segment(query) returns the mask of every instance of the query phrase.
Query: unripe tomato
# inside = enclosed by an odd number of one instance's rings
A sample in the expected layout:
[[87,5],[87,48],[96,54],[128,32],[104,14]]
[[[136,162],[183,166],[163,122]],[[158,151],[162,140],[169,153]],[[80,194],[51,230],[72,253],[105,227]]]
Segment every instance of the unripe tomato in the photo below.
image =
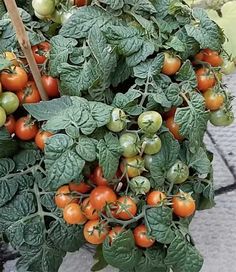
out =
[[149,111],[142,113],[138,118],[138,125],[141,130],[142,128],[142,131],[148,134],[154,134],[161,128],[162,122],[162,117],[158,112],[154,111]]
[[214,90],[212,89],[207,90],[209,91],[204,92],[203,97],[204,95],[205,100],[205,104],[207,109],[213,111],[217,110],[223,105],[224,101],[224,96],[222,94],[214,92]]
[[63,213],[63,217],[65,221],[69,224],[83,224],[88,220],[82,212],[80,205],[77,203],[70,203],[64,208]]
[[230,126],[234,121],[234,113],[231,111],[227,111],[226,109],[222,108],[220,108],[220,109],[216,111],[210,112],[210,121],[212,125],[217,126]]
[[183,192],[179,192],[174,198],[173,196],[172,203],[173,211],[177,216],[185,218],[190,216],[193,215],[196,209],[195,201],[193,199],[190,194]]
[[222,65],[221,71],[223,74],[228,75],[232,74],[236,69],[234,62],[229,60],[224,60],[223,67]]
[[92,206],[99,211],[103,210],[103,209],[106,205],[111,203],[115,203],[117,199],[117,197],[115,193],[110,187],[104,186],[99,186],[92,190],[92,191],[90,195],[90,201]]
[[110,121],[107,125],[107,127],[110,131],[115,132],[120,132],[125,128],[126,124],[126,116],[124,111],[118,108],[114,108],[112,112]]
[[159,204],[165,199],[166,199],[166,195],[162,192],[158,191],[153,191],[149,193],[147,197],[147,204],[151,206],[155,206]]
[[109,232],[109,228],[108,227],[104,222],[100,222],[99,220],[90,220],[85,224],[84,228],[83,233],[86,240],[88,242],[95,245],[102,244],[106,238]]
[[178,160],[174,165],[170,167],[170,168],[167,172],[167,180],[172,183],[173,182],[175,184],[180,184],[184,182],[188,179],[189,175],[189,169],[187,165],[182,162]]
[[22,117],[16,121],[16,125],[15,130],[16,136],[20,139],[24,141],[30,140],[34,139],[38,131],[38,128],[35,122],[31,122],[29,117],[27,115],[26,117]]
[[145,155],[144,158],[144,165],[146,170],[150,170],[151,169],[151,165],[153,160],[153,156],[151,155]]
[[164,55],[164,62],[162,70],[162,73],[169,76],[176,74],[179,70],[181,66],[181,60],[177,57],[172,55],[167,52],[165,52]]
[[148,155],[153,155],[159,152],[161,149],[162,144],[161,143],[161,139],[156,135],[152,136],[154,137],[149,137],[145,135],[141,138],[141,140],[144,145],[144,153]]
[[0,128],[5,124],[6,120],[7,119],[5,110],[0,106]]
[[119,218],[123,220],[128,220],[132,218],[136,215],[137,211],[137,206],[133,199],[131,197],[127,196],[120,196],[122,197],[118,198],[116,205],[117,205],[117,209],[116,214],[118,217]]
[[134,156],[136,157],[128,158],[124,158],[121,163],[120,166],[120,170],[124,173],[126,172],[128,176],[129,177],[133,177],[140,176],[144,170],[144,159],[139,156]]
[[133,178],[129,181],[130,190],[131,189],[136,195],[141,194],[145,194],[149,192],[151,188],[150,180],[143,176],[138,176]]
[[38,131],[37,135],[35,137],[35,142],[37,146],[39,149],[44,150],[45,147],[45,143],[47,139],[53,136],[54,135],[50,132],[46,131]]
[[155,244],[155,239],[149,237],[147,231],[147,229],[145,225],[140,225],[136,227],[133,232],[136,245],[143,248],[148,248]]
[[15,133],[16,120],[15,119],[13,115],[9,115],[6,120],[5,125],[6,129],[8,130],[9,134],[11,134]]
[[68,185],[62,185],[57,191],[55,197],[55,203],[58,208],[65,208],[68,204],[73,203],[77,203],[78,201],[79,200],[72,197],[71,192]]
[[32,5],[36,13],[42,16],[50,16],[48,15],[54,14],[53,13],[55,9],[55,1],[53,0],[33,0],[32,3]]
[[84,199],[82,205],[82,211],[86,218],[90,220],[95,220],[99,219],[99,215],[97,210],[93,207],[90,201],[89,196],[88,198]]
[[0,94],[0,105],[5,111],[7,115],[14,113],[18,108],[19,106],[19,100],[16,94],[15,94],[11,92],[2,92],[4,93]]
[[132,157],[133,157],[139,153],[138,146],[138,138],[136,134],[128,132],[129,133],[126,133],[122,134],[119,140],[120,144],[123,149],[123,153],[122,155],[127,158]]

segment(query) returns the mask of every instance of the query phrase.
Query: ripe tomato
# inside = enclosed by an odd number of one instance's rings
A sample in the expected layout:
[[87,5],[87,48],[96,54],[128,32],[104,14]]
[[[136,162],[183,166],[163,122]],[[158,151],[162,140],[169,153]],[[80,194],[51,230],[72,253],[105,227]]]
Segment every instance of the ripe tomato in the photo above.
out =
[[132,157],[138,154],[139,153],[138,146],[138,138],[136,134],[128,132],[129,133],[126,133],[122,134],[119,140],[121,146],[123,150],[123,154],[122,155],[127,158]]
[[140,247],[147,248],[151,247],[155,242],[155,240],[149,237],[147,233],[147,229],[145,225],[140,225],[136,227],[133,232],[136,245]]
[[149,192],[151,187],[151,183],[150,183],[149,179],[143,176],[139,176],[135,177],[130,180],[129,179],[129,184],[131,191],[135,193],[136,195],[141,194],[145,194]]
[[90,220],[85,224],[84,228],[83,233],[86,240],[88,242],[95,245],[102,244],[103,242],[106,238],[109,232],[109,228],[108,227],[105,223],[101,222],[98,221],[100,220]]
[[218,55],[220,54],[216,51],[212,50],[208,48],[206,49],[204,49],[203,52],[204,58],[203,56],[203,61],[208,63],[212,65],[210,66],[217,67],[218,67],[222,65],[223,64],[223,60],[221,56]]
[[38,131],[37,135],[35,137],[35,142],[38,148],[42,150],[44,150],[45,146],[45,141],[49,138],[53,136],[54,135],[50,132],[46,131]]
[[107,186],[109,185],[107,179],[106,180],[103,176],[103,171],[101,166],[97,166],[92,174],[90,178],[97,186]]
[[110,131],[115,132],[120,132],[125,128],[126,124],[126,116],[124,111],[118,108],[114,108],[112,112],[110,121],[107,125],[107,127]]
[[115,241],[118,235],[125,230],[125,229],[120,226],[116,226],[112,228],[112,231],[111,229],[108,235],[110,240],[111,245],[114,241]]
[[137,211],[137,206],[136,204],[131,197],[127,196],[122,196],[118,198],[116,205],[117,205],[117,209],[116,214],[118,217],[119,218],[123,220],[128,220],[132,218],[136,215]]
[[89,197],[85,199],[84,198],[82,205],[82,211],[84,215],[85,215],[87,219],[91,220],[95,220],[99,219],[99,215],[98,212],[91,204]]
[[99,186],[92,190],[92,191],[90,195],[90,201],[92,206],[99,211],[103,210],[106,204],[112,203],[116,202],[117,198],[116,194],[115,193],[110,187],[104,186]]
[[79,192],[80,193],[84,194],[90,191],[91,190],[91,186],[90,186],[84,182],[77,183],[75,182],[71,182],[70,184],[69,182],[69,187],[71,191]]
[[25,141],[34,139],[38,131],[38,128],[35,122],[31,122],[29,117],[27,115],[26,117],[22,117],[16,121],[16,125],[15,130],[16,136],[20,139]]
[[65,208],[68,204],[73,203],[77,203],[78,201],[78,199],[73,198],[71,194],[71,192],[68,185],[63,185],[65,186],[61,186],[57,191],[55,197],[55,204],[56,204],[58,208]]
[[224,96],[222,94],[214,92],[214,90],[212,89],[207,90],[209,91],[204,92],[203,97],[204,95],[206,108],[212,111],[218,110],[223,104],[224,102]]
[[28,76],[24,69],[20,67],[11,67],[11,72],[7,71],[3,71],[0,76],[0,80],[4,89],[8,91],[16,92],[20,90],[24,89],[28,81]]
[[181,192],[175,196],[173,197],[172,202],[173,211],[177,216],[185,218],[190,216],[195,212],[196,208],[195,202],[194,200],[189,193]]
[[169,76],[176,74],[179,70],[181,66],[181,60],[177,57],[172,55],[167,52],[165,52],[164,55],[164,63],[162,69],[162,73]]
[[11,134],[15,133],[16,120],[15,119],[13,115],[9,115],[6,120],[5,125],[6,129],[8,130],[9,134]]
[[140,129],[147,134],[155,134],[160,128],[162,124],[162,117],[158,112],[154,111],[149,111],[142,113],[138,118],[138,125]]
[[158,191],[152,191],[152,192],[148,194],[147,199],[147,204],[151,206],[155,206],[159,204],[165,199],[166,199],[166,195],[162,192]]
[[0,106],[0,128],[5,124],[6,120],[7,119],[5,110]]
[[210,112],[210,122],[215,126],[227,126],[231,125],[234,121],[234,113],[232,111],[228,111],[224,108],[220,108],[220,109],[216,111]]
[[87,0],[74,0],[74,5],[78,6],[76,7],[81,7],[87,5]]
[[84,224],[87,220],[85,216],[82,212],[80,205],[77,203],[70,203],[64,208],[63,213],[63,217],[65,221],[69,224]]
[[145,135],[141,138],[142,143],[145,145],[144,149],[144,153],[148,155],[153,155],[157,153],[161,150],[162,142],[161,144],[161,140],[157,135],[151,136],[153,137],[149,137]]
[[194,60],[199,61],[203,61],[204,57],[204,54],[202,49],[201,51],[194,56]]
[[176,140],[182,141],[184,138],[180,133],[180,128],[178,124],[174,122],[174,117],[171,117],[166,120],[166,125],[169,130],[172,134]]
[[24,89],[17,92],[17,96],[21,104],[28,103],[37,103],[41,101],[41,98],[38,90],[35,83],[33,81],[29,81]]
[[184,163],[182,161],[178,160],[175,164],[171,166],[169,170],[167,172],[167,180],[172,183],[173,182],[175,184],[180,184],[184,182],[188,179],[189,175],[189,170],[188,166]]
[[204,92],[211,88],[215,85],[216,81],[214,74],[208,69],[206,68],[201,68],[196,71],[197,82],[198,84],[198,89],[202,92]]
[[32,3],[33,8],[36,13],[42,16],[47,16],[51,15],[54,12],[55,8],[55,1],[53,0],[33,0]]
[[144,170],[144,159],[139,156],[134,156],[136,157],[128,158],[124,158],[121,163],[120,166],[120,170],[124,173],[126,172],[128,176],[129,177],[133,177],[140,176]]
[[171,108],[167,113],[166,111],[163,115],[164,120],[168,119],[170,117],[174,117],[177,109],[178,108],[175,107]]
[[12,64],[12,65],[17,66],[19,66],[19,63],[18,63],[16,55],[12,52],[4,52],[3,55],[5,59],[9,60]]
[[0,106],[5,110],[6,114],[10,114],[15,112],[18,109],[19,105],[19,100],[15,94],[11,92],[2,92],[4,93],[0,94]]
[[46,92],[50,98],[55,98],[60,96],[58,83],[58,79],[48,75],[43,75],[41,79],[42,79],[42,83],[44,88]]
[[49,51],[51,46],[50,45],[49,43],[45,41],[46,42],[41,42],[40,44],[33,46],[32,47],[32,51],[37,64],[42,64],[46,61],[48,54]]

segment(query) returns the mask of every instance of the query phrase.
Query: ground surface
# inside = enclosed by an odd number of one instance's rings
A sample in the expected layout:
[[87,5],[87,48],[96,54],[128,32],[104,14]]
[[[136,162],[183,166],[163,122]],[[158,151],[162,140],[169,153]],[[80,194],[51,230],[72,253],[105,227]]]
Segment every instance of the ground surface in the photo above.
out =
[[[236,182],[236,121],[230,128],[217,128],[210,126],[205,139],[209,150],[215,154],[214,163],[216,196],[216,207],[208,211],[197,212],[191,226],[191,230],[194,239],[197,246],[205,257],[205,262],[201,272],[236,272]],[[93,262],[92,254],[86,250],[82,250],[78,253],[68,254],[65,258],[59,272],[72,272],[76,271],[83,272],[89,272]],[[227,78],[226,83],[236,96],[236,74]],[[4,272],[15,272],[14,265],[15,261],[6,263]],[[107,268],[102,272],[114,272],[118,270],[112,268]],[[234,103],[234,111],[236,116],[236,100]]]

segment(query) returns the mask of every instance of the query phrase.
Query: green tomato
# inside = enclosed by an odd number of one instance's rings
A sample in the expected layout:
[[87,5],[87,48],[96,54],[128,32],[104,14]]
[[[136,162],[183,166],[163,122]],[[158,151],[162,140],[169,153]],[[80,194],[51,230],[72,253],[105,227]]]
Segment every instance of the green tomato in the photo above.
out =
[[141,139],[142,142],[144,146],[144,153],[148,155],[153,155],[157,153],[161,150],[161,139],[156,135],[155,135],[152,137],[148,137],[144,135]]
[[224,60],[223,67],[222,65],[221,71],[223,74],[228,75],[232,74],[235,70],[236,68],[234,62],[229,60]]
[[41,16],[48,16],[52,15],[55,10],[55,1],[53,0],[33,0],[32,3],[33,8],[36,13],[37,14]]
[[144,163],[145,169],[149,170],[150,172],[152,162],[153,160],[153,156],[151,155],[145,155],[144,158]]
[[0,106],[4,109],[7,114],[11,114],[15,112],[18,109],[19,105],[19,100],[16,94],[15,94],[11,92],[3,92],[0,96]]
[[187,165],[182,162],[178,160],[168,171],[167,174],[167,180],[172,183],[173,181],[176,184],[180,184],[186,181],[189,176],[189,169]]
[[120,132],[125,128],[126,124],[126,116],[123,110],[122,110],[118,108],[114,108],[112,112],[110,121],[107,125],[107,127],[110,131],[115,132]]
[[141,114],[138,119],[138,124],[139,128],[143,130],[143,132],[144,132],[148,134],[155,134],[160,128],[163,122],[162,117],[158,112],[154,111],[149,111]]
[[51,19],[52,21],[58,24],[61,24],[62,22],[61,18],[62,16],[62,12],[57,10],[54,10],[56,11],[52,14]]
[[131,189],[136,195],[141,194],[145,194],[149,192],[151,188],[151,185],[149,180],[145,177],[141,176],[138,176],[133,178],[129,181],[130,190]]
[[210,112],[210,121],[212,125],[217,126],[230,126],[234,121],[234,113],[231,111],[227,111],[227,110],[223,108],[219,109],[220,110]]
[[127,158],[132,157],[133,157],[139,153],[138,146],[137,147],[138,138],[136,134],[134,133],[125,133],[123,134],[122,134],[119,140],[120,144],[123,149],[123,156]]
[[43,16],[39,14],[35,11],[34,12],[35,15],[38,19],[43,20],[49,20],[49,17],[47,16]]
[[0,127],[1,127],[5,124],[7,116],[6,118],[6,115],[5,110],[1,107],[0,108]]
[[65,24],[66,21],[76,12],[77,8],[71,8],[70,10],[63,12],[62,11],[61,18],[61,23],[64,24]]

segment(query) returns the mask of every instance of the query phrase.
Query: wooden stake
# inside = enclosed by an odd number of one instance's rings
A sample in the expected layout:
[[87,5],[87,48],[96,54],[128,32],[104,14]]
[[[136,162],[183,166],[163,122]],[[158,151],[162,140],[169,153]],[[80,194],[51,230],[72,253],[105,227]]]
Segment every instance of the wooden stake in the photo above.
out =
[[15,0],[4,0],[5,4],[15,30],[18,41],[25,56],[27,60],[37,87],[39,91],[42,100],[48,100],[48,98],[47,94],[44,89],[41,79],[41,75],[36,62],[33,55],[31,48],[30,42],[23,23],[18,10],[17,7]]

